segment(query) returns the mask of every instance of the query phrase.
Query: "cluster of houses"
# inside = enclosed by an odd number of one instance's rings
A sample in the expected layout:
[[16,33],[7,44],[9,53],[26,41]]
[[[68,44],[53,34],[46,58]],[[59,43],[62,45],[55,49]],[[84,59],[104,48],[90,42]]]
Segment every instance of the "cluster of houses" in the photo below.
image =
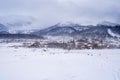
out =
[[66,42],[60,41],[62,42],[52,41],[36,41],[32,43],[23,43],[24,48],[25,47],[34,48],[56,48],[69,49],[69,50],[74,49],[101,49],[110,48],[114,48],[115,46],[107,44],[107,42],[102,40],[103,39],[81,39],[77,40],[73,40]]

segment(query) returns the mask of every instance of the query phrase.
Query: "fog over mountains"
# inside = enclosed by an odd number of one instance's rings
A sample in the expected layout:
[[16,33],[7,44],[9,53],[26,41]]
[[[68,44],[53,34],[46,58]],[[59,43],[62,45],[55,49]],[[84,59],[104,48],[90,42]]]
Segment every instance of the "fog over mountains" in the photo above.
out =
[[40,21],[39,24],[35,22],[36,20],[34,18],[30,17],[17,17],[19,16],[15,17],[5,18],[0,17],[0,34],[21,34],[34,35],[40,37],[41,37],[41,36],[45,38],[51,37],[55,38],[53,37],[69,37],[77,39],[82,38],[104,38],[119,37],[120,33],[120,25],[116,23],[105,21],[99,23],[95,25],[83,25],[72,22],[64,22],[63,24],[63,22],[52,25],[48,27],[42,28],[41,27],[43,26],[40,26]]

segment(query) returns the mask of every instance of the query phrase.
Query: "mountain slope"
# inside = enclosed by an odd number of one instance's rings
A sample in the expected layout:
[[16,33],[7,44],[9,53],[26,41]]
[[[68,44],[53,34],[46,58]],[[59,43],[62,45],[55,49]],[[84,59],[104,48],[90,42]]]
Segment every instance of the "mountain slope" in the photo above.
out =
[[51,36],[55,37],[56,36],[73,37],[77,39],[78,37],[78,39],[81,38],[99,38],[103,39],[108,38],[119,37],[117,36],[112,36],[109,31],[110,30],[116,34],[120,35],[120,26],[118,25],[113,26],[112,24],[112,26],[108,25],[110,26],[106,25],[101,25],[91,26],[93,25],[88,26],[84,26],[76,24],[70,24],[72,25],[68,24],[67,25],[65,24],[66,25],[62,24],[62,26],[59,22],[59,24],[57,24],[48,28],[43,29],[33,33],[31,33],[39,36],[40,35],[44,37],[47,36]]
[[43,35],[43,36],[47,35],[50,36],[48,35],[55,36],[63,36],[64,35],[71,36],[76,33],[80,32],[80,31],[88,29],[90,27],[85,26],[77,25],[79,24],[74,24],[70,25],[70,24],[65,25],[58,23],[60,24],[57,24],[53,26],[43,29],[33,33],[34,34],[39,35]]
[[9,33],[11,33],[16,34],[14,33],[18,34],[16,33],[22,33],[20,34],[31,32],[31,30],[37,27],[37,23],[36,22],[35,24],[36,20],[34,17],[30,16],[23,16],[17,15],[15,16],[3,16],[1,17],[0,15],[0,23],[4,25],[8,28]]
[[8,28],[2,24],[0,24],[0,34],[10,34],[8,32]]

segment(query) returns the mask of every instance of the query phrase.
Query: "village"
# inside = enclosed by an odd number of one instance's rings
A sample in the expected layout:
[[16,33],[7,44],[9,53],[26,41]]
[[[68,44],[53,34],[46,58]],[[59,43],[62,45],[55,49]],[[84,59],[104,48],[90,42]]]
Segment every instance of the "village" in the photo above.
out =
[[95,39],[86,39],[72,40],[66,42],[62,41],[56,41],[42,40],[38,40],[31,42],[24,42],[22,45],[22,47],[33,48],[55,48],[66,49],[70,50],[75,49],[109,49],[120,48],[120,45],[117,46],[113,44],[109,44],[111,43],[105,41],[101,39],[97,39],[93,38]]

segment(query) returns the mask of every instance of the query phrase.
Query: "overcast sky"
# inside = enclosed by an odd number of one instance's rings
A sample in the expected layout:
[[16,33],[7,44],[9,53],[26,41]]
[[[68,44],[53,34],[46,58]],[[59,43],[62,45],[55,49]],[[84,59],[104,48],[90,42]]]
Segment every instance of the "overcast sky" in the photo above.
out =
[[94,23],[102,21],[107,21],[116,22],[120,23],[120,0],[0,0],[0,14],[1,16],[14,15],[19,15],[34,16],[39,19],[39,21],[43,24],[51,24],[59,22],[70,21],[76,22],[79,23]]

